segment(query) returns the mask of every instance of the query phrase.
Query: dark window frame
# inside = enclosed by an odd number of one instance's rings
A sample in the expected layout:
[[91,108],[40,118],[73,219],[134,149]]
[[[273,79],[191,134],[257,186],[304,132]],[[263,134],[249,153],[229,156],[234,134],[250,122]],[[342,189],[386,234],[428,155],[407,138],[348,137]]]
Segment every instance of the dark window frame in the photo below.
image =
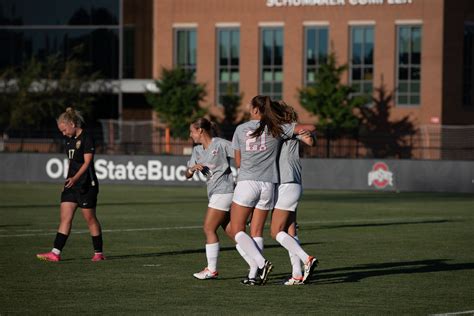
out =
[[[284,26],[260,26],[259,53],[259,94],[265,95],[270,97],[273,99],[282,99],[283,95],[284,73]],[[265,55],[264,48],[264,32],[272,32],[271,37],[272,43],[270,60],[272,62],[268,65],[264,64]],[[281,64],[276,64],[275,61],[276,57],[275,50],[279,48],[276,43],[276,37],[280,35],[275,32],[281,32]],[[265,80],[264,76],[266,72],[271,73],[272,80]],[[277,73],[281,73],[281,80],[276,80],[275,78]],[[281,92],[275,92],[277,85],[280,85]],[[265,84],[270,88],[268,92],[264,90]]]
[[[401,24],[396,26],[396,59],[395,80],[396,84],[395,95],[395,104],[398,106],[420,106],[422,101],[421,98],[421,86],[422,54],[423,32],[422,24]],[[414,47],[413,39],[415,31],[419,31],[420,37],[419,44],[419,63],[415,63],[412,61],[413,57],[413,45]],[[403,30],[408,30],[409,38],[404,40],[408,43],[406,57],[401,57],[401,36]],[[400,59],[406,58],[406,63],[401,64]],[[400,78],[402,73],[406,74],[407,79]],[[416,79],[412,78],[413,74],[417,74],[420,78]],[[416,100],[419,102],[412,102],[412,100]],[[407,100],[404,102],[401,100]]]
[[[177,67],[196,73],[197,69],[197,49],[198,51],[197,42],[198,36],[197,31],[197,27],[177,27],[173,29],[173,63],[174,67]],[[185,32],[185,47],[183,48],[180,47],[179,38],[179,32]],[[179,57],[180,49],[184,49],[185,59],[186,63],[179,63]],[[190,51],[191,41],[191,35],[195,35],[194,41],[196,46],[194,52]],[[194,63],[191,62],[194,57],[194,59]]]
[[[368,24],[360,25],[350,25],[349,30],[349,68],[348,66],[349,84],[356,90],[351,95],[357,96],[372,95],[374,84],[374,67],[375,39],[375,26]],[[362,37],[360,57],[360,61],[356,64],[354,61],[354,33],[357,31],[362,31]],[[368,32],[372,31],[372,50],[371,61],[367,63],[365,50],[368,42]],[[354,73],[357,69],[360,75],[358,79],[354,79],[355,74]],[[365,79],[365,75],[367,73],[371,74],[371,79]],[[367,86],[371,88],[366,89]]]
[[[232,95],[240,95],[240,27],[219,27],[216,31],[216,100],[216,104],[222,105],[222,97],[227,94],[227,90],[223,91],[223,84],[228,90],[228,86],[232,85]],[[221,42],[220,40],[222,32],[229,32],[229,36],[227,46],[228,55],[227,58],[228,61],[226,65],[221,65]],[[233,35],[238,36],[238,54],[237,58],[238,60],[236,66],[232,62],[232,43]],[[229,76],[229,80],[221,80],[221,71],[227,70]],[[233,75],[236,71],[238,75],[238,80],[233,80]]]
[[[314,76],[316,76],[320,69],[322,64],[327,62],[327,58],[329,57],[329,25],[309,25],[304,27],[304,46],[303,77],[304,75],[303,82],[304,86],[307,87],[316,84],[314,80],[309,80],[309,72],[314,70]],[[308,65],[308,54],[309,46],[308,48],[309,39],[308,41],[310,31],[315,31],[315,40],[314,38],[315,45],[315,53],[316,65]],[[321,32],[326,32],[326,36],[327,38],[325,60],[321,61],[319,56],[320,48],[320,40]]]
[[465,22],[464,25],[463,50],[463,63],[462,86],[462,103],[464,107],[473,108],[474,106],[474,22]]

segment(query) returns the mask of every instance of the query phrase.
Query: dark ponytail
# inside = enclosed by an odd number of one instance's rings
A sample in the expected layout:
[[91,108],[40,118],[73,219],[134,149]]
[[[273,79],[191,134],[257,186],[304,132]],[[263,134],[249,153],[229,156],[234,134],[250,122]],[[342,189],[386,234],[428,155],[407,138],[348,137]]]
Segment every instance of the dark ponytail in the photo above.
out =
[[281,127],[282,121],[274,111],[272,105],[272,100],[267,96],[258,95],[251,99],[251,105],[254,109],[257,107],[260,113],[261,117],[259,127],[249,136],[256,137],[261,135],[265,130],[266,127],[268,131],[273,137],[278,137],[283,132]]
[[191,125],[196,128],[201,128],[208,133],[211,137],[216,137],[220,135],[219,130],[217,125],[213,122],[205,118],[198,118],[198,119],[194,121]]

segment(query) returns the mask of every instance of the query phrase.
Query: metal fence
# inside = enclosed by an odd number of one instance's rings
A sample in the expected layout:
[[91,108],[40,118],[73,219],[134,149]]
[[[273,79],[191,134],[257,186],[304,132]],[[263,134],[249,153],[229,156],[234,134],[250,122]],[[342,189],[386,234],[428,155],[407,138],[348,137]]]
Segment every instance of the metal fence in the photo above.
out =
[[[464,126],[454,126],[424,125],[408,136],[395,133],[374,133],[362,135],[343,135],[318,131],[316,145],[313,147],[301,146],[301,156],[307,158],[385,158],[408,159],[447,160],[474,160],[474,125]],[[190,155],[193,145],[191,140],[181,140],[170,137],[165,128],[157,126],[153,121],[129,121],[103,120],[101,124],[89,130],[95,135],[97,153],[101,154],[180,155]],[[32,152],[49,153],[62,152],[64,140],[58,131],[53,129],[37,131],[8,131],[0,136],[0,152]]]

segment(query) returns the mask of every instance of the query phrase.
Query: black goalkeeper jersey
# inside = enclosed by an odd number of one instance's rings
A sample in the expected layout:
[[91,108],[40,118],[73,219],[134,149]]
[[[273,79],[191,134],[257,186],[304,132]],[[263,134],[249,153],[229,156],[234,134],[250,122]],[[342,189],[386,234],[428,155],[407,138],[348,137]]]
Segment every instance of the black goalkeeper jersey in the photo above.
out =
[[[95,147],[93,138],[84,129],[79,136],[66,139],[66,153],[68,157],[69,161],[69,167],[68,171],[67,178],[73,177],[78,171],[84,163],[84,154],[88,153],[93,154],[95,153]],[[73,188],[82,188],[92,186],[97,186],[98,182],[94,166],[94,161],[93,158],[87,170],[82,175],[78,181],[74,184]]]

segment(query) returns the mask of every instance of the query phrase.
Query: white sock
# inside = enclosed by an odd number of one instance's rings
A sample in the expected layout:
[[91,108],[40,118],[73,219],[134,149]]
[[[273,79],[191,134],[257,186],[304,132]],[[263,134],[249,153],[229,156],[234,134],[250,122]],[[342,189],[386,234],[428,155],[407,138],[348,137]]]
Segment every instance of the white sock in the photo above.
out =
[[52,252],[57,255],[60,255],[61,252],[62,251],[56,248],[53,248],[51,252]]
[[[263,237],[252,237],[258,249],[263,256],[264,243],[264,241]],[[256,269],[251,269],[249,273],[249,278],[256,278],[258,267],[257,265],[255,268]]]
[[[301,261],[298,256],[297,256],[289,251],[288,253],[289,253],[290,260],[292,267],[292,277],[295,278],[301,278],[303,274],[302,273]],[[298,237],[296,236],[292,237],[299,243]]]
[[212,272],[218,271],[217,270],[217,261],[219,253],[219,242],[211,244],[206,244],[206,255],[208,263],[207,268]]
[[306,262],[308,260],[309,256],[301,247],[297,241],[292,237],[285,232],[282,231],[277,234],[276,239],[281,245],[291,253],[299,257],[299,258],[302,262]]
[[259,268],[263,268],[265,264],[265,259],[261,254],[253,239],[244,232],[240,230],[235,236],[235,240],[246,254],[252,259],[256,262]]
[[237,243],[236,248],[237,250],[244,260],[246,261],[249,266],[250,270],[249,271],[248,278],[250,278],[251,279],[256,277],[257,269],[258,271],[258,266],[255,261],[248,256]]
[[264,244],[264,240],[263,237],[252,237],[252,238],[255,242],[261,254],[263,255]]

